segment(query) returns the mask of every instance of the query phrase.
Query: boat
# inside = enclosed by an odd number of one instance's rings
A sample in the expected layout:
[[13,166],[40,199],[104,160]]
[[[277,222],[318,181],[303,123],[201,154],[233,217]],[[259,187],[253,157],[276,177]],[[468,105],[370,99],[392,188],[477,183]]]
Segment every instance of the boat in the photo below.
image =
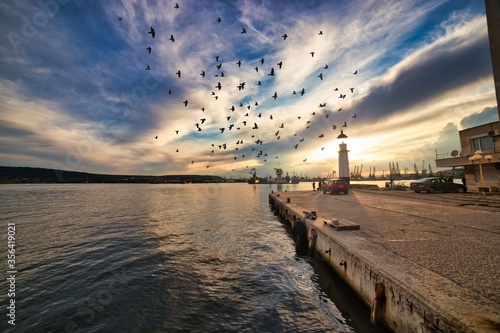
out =
[[256,170],[254,167],[253,172],[254,170],[253,174],[252,179],[251,177],[248,181],[248,184],[258,184],[259,182],[259,180],[256,175]]

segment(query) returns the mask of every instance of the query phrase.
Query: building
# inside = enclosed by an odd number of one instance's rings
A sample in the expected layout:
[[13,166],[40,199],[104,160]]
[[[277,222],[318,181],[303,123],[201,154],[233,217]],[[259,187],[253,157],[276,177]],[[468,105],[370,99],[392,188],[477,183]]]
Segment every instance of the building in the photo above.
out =
[[[498,121],[458,131],[459,132],[461,151],[453,151],[449,153],[441,154],[436,154],[436,167],[463,167],[467,186],[469,191],[500,192],[500,121]],[[490,49],[495,86],[497,105],[497,110],[500,102],[500,1],[496,0],[485,0],[485,4],[489,39]],[[499,111],[499,120],[500,118],[500,108]]]
[[[466,183],[469,191],[473,191],[496,192],[500,191],[500,121],[498,121],[458,131],[459,133],[461,150],[443,154],[436,154],[436,167],[463,167],[464,169]],[[480,150],[481,160],[474,160],[472,157]]]

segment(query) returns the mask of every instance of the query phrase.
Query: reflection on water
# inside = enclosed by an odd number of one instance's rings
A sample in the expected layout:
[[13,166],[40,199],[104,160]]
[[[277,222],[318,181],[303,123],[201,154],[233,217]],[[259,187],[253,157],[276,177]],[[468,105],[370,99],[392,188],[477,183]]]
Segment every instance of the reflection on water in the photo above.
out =
[[[0,187],[0,216],[4,224],[15,222],[17,229],[18,277],[16,287],[16,304],[20,304],[16,317],[16,332],[168,332],[173,331],[206,332],[218,331],[281,332],[353,332],[376,332],[367,324],[369,318],[360,318],[349,312],[363,313],[362,309],[341,306],[342,311],[334,304],[341,293],[324,272],[323,264],[310,257],[298,254],[286,226],[275,217],[268,206],[269,191],[298,190],[311,184],[285,185],[212,184],[167,185],[132,185],[82,184],[78,185],[8,185]],[[6,288],[1,285],[2,304],[6,304]]]

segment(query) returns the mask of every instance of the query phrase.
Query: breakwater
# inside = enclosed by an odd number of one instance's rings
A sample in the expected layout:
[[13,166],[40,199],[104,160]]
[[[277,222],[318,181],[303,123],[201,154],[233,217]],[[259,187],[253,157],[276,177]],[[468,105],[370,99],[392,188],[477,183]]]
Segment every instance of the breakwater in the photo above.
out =
[[[455,255],[455,242],[450,241],[449,246],[437,235],[431,236],[438,224],[435,220],[428,224],[429,216],[422,216],[420,222],[413,213],[414,225],[410,225],[404,220],[408,218],[402,211],[395,212],[394,202],[390,202],[390,210],[382,207],[386,196],[381,196],[368,204],[364,196],[331,196],[311,191],[273,193],[269,194],[269,202],[273,211],[290,224],[298,235],[298,239],[322,256],[371,309],[371,321],[376,325],[383,323],[396,332],[498,332],[500,328],[500,308],[496,300],[497,295],[485,297],[479,288],[469,287],[457,283],[463,276],[446,270],[447,266],[460,266],[461,258]],[[470,242],[488,238],[492,240],[488,245],[493,253],[498,242],[497,229],[488,219],[492,213],[484,213],[485,222],[468,230],[470,240],[464,240],[457,230],[457,237],[463,244],[463,249],[467,249]],[[428,255],[424,247],[437,242],[443,247],[443,252],[430,253],[434,262],[442,262],[442,270],[418,256]],[[415,229],[427,223],[427,237],[424,229],[410,236],[408,232],[401,238],[401,225]],[[384,221],[374,229],[375,218],[370,217],[370,210],[385,210],[383,215]],[[499,259],[494,253],[473,259],[479,262],[495,263]],[[497,270],[484,267],[485,280],[495,280]],[[475,211],[464,209],[458,215],[479,214]],[[351,205],[356,207],[356,213],[352,210],[342,211]],[[420,207],[420,203],[415,201],[414,208]],[[445,222],[448,213],[442,213]],[[461,222],[459,218],[449,216],[456,221]],[[476,255],[472,251],[464,256]],[[335,216],[336,209],[340,216]],[[493,281],[492,290],[496,287]],[[368,230],[363,230],[365,224]]]

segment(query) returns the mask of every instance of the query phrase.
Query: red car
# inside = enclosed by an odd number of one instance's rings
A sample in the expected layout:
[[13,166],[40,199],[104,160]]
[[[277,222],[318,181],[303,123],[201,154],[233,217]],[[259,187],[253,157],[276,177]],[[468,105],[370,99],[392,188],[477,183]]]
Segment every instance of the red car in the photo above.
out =
[[329,192],[331,194],[337,194],[341,192],[347,195],[348,193],[348,189],[349,185],[348,184],[345,180],[339,179],[329,179],[327,183],[322,186],[323,193]]

